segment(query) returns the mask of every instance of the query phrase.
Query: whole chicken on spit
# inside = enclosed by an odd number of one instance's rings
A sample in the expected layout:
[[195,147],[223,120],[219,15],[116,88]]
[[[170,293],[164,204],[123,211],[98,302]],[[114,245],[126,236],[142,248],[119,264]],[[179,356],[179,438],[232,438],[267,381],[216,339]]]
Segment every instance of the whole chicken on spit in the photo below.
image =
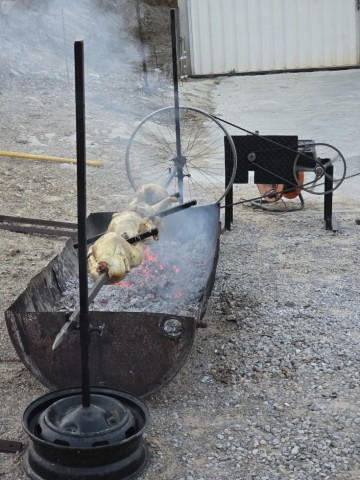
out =
[[124,211],[113,214],[112,219],[107,230],[88,250],[88,263],[89,271],[95,282],[101,274],[107,272],[108,283],[115,283],[120,281],[135,267],[140,265],[143,259],[144,244],[148,244],[159,239],[158,235],[140,241],[134,244],[130,244],[127,239],[156,228],[160,228],[160,217],[156,214],[166,209],[171,204],[179,201],[178,195],[170,195],[162,186],[155,184],[146,184],[139,189],[132,200]]

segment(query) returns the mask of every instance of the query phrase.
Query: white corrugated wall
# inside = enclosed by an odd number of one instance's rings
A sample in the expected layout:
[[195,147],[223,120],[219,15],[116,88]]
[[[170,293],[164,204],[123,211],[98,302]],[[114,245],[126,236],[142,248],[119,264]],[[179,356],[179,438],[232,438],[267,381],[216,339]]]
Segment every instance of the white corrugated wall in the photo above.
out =
[[359,13],[357,9],[357,0],[187,0],[190,57],[191,61],[191,74],[196,75],[218,74],[233,72],[251,72],[346,66],[359,64]]

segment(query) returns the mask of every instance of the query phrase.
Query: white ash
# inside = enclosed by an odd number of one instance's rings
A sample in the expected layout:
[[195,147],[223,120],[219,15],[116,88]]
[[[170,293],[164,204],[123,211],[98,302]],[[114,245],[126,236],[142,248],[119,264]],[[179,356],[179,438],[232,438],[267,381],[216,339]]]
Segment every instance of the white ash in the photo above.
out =
[[[203,234],[185,243],[164,239],[144,248],[144,260],[140,266],[132,269],[122,282],[112,285],[105,285],[88,308],[93,311],[120,311],[166,313],[187,316],[195,316],[199,309],[202,296],[213,265],[214,252],[211,241]],[[67,283],[62,299],[54,309],[58,311],[72,311],[79,305],[79,277],[71,277]],[[89,289],[93,286],[93,280],[89,277],[88,281]]]

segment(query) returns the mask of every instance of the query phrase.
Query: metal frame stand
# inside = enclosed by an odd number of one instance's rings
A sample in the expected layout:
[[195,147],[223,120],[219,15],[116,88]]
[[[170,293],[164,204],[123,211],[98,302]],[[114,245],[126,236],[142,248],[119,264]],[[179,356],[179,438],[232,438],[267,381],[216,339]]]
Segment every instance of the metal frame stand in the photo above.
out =
[[[299,147],[304,141],[299,141],[297,136],[271,136],[249,135],[231,136],[237,152],[237,169],[233,184],[245,184],[249,183],[249,171],[254,172],[254,183],[259,184],[274,184],[285,183],[285,188],[296,183],[293,172],[294,163],[297,157],[297,151]],[[333,218],[332,208],[333,170],[333,166],[331,165],[325,169],[324,196],[324,218],[326,230],[336,231],[336,229]],[[233,221],[233,186],[225,197],[225,229],[231,230],[231,225]],[[225,160],[226,182],[228,182],[233,168],[232,159],[232,154],[229,143],[225,137]],[[273,145],[269,147],[269,142],[276,142],[279,146]],[[313,143],[311,140],[304,143]]]

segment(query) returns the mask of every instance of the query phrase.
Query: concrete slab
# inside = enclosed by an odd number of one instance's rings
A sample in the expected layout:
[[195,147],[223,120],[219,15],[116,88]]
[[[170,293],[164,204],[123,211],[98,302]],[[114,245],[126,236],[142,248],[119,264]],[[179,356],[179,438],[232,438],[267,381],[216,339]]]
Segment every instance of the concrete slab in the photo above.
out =
[[[203,80],[211,91],[214,114],[226,120],[253,132],[257,130],[262,134],[273,135],[279,134],[296,135],[304,139],[312,139],[319,143],[328,143],[339,149],[346,159],[348,177],[360,172],[360,70],[304,72],[254,76],[243,76],[221,77]],[[360,175],[346,179],[336,191],[336,199],[346,197],[360,202]],[[241,131],[229,127],[230,133],[240,135]]]

